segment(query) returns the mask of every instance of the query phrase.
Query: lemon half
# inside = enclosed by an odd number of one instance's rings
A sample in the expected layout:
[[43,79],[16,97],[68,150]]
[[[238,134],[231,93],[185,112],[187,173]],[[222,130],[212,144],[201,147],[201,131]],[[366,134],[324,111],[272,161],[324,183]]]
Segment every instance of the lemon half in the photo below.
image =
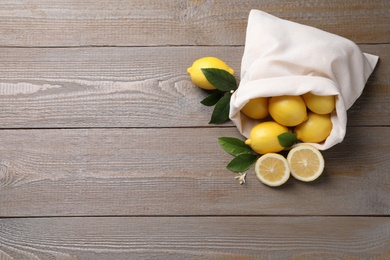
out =
[[285,183],[289,179],[290,175],[290,171],[288,163],[285,157],[279,154],[275,153],[267,153],[258,159],[255,165],[255,172],[258,179],[263,183],[269,186],[274,187],[279,186]]
[[287,156],[287,160],[290,168],[291,174],[293,177],[301,181],[308,182],[316,180],[322,173],[324,169],[325,165],[324,158],[319,150],[310,145],[303,144],[298,146],[297,146],[290,150]]

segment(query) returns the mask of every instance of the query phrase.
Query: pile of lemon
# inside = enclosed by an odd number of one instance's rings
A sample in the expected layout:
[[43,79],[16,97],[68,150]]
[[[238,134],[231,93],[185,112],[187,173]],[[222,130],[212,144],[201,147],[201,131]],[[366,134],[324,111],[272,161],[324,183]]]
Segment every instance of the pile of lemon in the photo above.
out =
[[[288,96],[262,97],[250,100],[243,108],[241,112],[247,116],[254,119],[261,119],[270,118],[266,121],[258,124],[250,130],[250,138],[245,141],[255,152],[262,155],[256,163],[255,170],[258,179],[269,186],[279,186],[283,184],[288,180],[291,173],[296,179],[307,182],[315,180],[322,174],[324,167],[324,160],[322,154],[314,147],[305,143],[320,143],[326,140],[332,129],[331,113],[335,110],[335,96],[318,96],[309,92],[300,96]],[[287,159],[276,153],[286,149],[280,143],[278,136],[287,132],[293,132],[298,140],[303,143],[289,151]]]
[[[335,96],[320,96],[309,92],[299,96],[293,96],[289,95],[269,97],[261,97],[249,100],[241,111],[246,116],[261,122],[252,128],[250,132],[250,138],[245,141],[245,144],[251,147],[254,152],[261,155],[255,165],[255,169],[256,175],[260,181],[269,186],[279,186],[285,183],[289,178],[291,173],[296,179],[307,182],[317,179],[323,172],[325,163],[322,155],[319,150],[310,145],[304,143],[320,143],[326,140],[332,129],[331,113],[335,110]],[[233,71],[225,62],[213,57],[205,57],[194,62],[193,66],[188,69],[188,72],[191,76],[192,81],[198,86],[205,89],[214,89],[201,72],[201,68],[217,68],[225,70],[233,75]],[[279,153],[287,147],[282,146],[278,137],[285,133],[293,133],[301,143],[289,151],[286,158]]]
[[292,130],[296,135],[298,140],[303,142],[320,143],[324,141],[329,135],[332,129],[331,113],[335,110],[335,96],[318,96],[309,92],[301,96],[285,96],[263,97],[252,99],[242,108],[241,112],[253,119],[263,119],[270,115],[272,121],[268,121],[267,124],[260,124],[253,128],[251,132],[251,139],[247,140],[248,145],[251,145],[254,150],[260,154],[271,152],[277,152],[284,149],[276,142],[271,144],[266,141],[271,136]]

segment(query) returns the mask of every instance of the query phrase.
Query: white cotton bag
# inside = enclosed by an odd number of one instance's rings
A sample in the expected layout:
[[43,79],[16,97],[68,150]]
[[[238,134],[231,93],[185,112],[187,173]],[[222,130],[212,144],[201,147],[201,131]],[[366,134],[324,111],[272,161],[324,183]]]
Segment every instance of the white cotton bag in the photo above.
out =
[[240,110],[250,99],[286,95],[300,95],[310,92],[316,95],[336,95],[336,108],[331,117],[333,128],[328,138],[322,143],[311,144],[321,150],[325,150],[343,141],[346,132],[347,116],[346,112],[361,94],[366,83],[378,60],[378,56],[363,53],[356,44],[345,38],[312,27],[281,19],[259,10],[252,10],[249,15],[244,52],[241,65],[241,79],[238,89],[232,94],[229,117],[243,135],[248,138],[251,128],[262,121],[246,117]]

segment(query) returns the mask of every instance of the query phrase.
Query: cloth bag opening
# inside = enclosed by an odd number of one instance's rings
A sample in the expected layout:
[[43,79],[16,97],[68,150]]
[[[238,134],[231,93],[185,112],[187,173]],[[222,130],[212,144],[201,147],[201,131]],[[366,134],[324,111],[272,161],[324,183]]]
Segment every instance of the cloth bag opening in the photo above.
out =
[[345,38],[308,26],[281,19],[259,10],[252,10],[249,15],[244,52],[241,64],[241,79],[238,89],[233,93],[230,103],[229,117],[243,135],[248,139],[251,128],[264,120],[257,120],[249,118],[240,112],[243,106],[251,99],[259,97],[267,97],[287,95],[300,95],[310,92],[316,95],[336,95],[336,109],[331,115],[333,127],[329,137],[322,143],[312,143],[312,145],[321,150],[325,150],[343,141],[346,132],[347,118],[347,111],[361,94],[367,81],[378,61],[378,57],[362,52],[356,44]]

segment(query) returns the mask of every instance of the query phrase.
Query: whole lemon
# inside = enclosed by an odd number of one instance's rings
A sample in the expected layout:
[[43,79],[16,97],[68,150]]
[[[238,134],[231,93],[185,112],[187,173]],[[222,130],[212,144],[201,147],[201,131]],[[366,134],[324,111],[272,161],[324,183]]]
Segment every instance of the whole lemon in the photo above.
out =
[[259,154],[274,153],[282,151],[284,147],[280,145],[278,138],[279,135],[283,133],[288,132],[288,128],[277,123],[272,121],[263,122],[258,124],[251,129],[250,134],[250,138],[245,141],[245,144],[249,145],[255,152]]
[[308,142],[319,143],[325,140],[329,136],[333,126],[331,120],[330,114],[322,115],[317,114],[309,111],[307,120],[293,129],[297,137],[297,139],[303,142]]
[[188,68],[187,71],[190,75],[192,82],[199,87],[203,89],[210,90],[216,89],[206,78],[203,73],[201,69],[204,68],[215,68],[225,70],[231,74],[233,75],[234,74],[234,70],[228,66],[225,62],[217,58],[213,57],[204,57],[197,60],[193,63],[191,67]]
[[271,97],[269,101],[269,112],[273,119],[280,124],[286,126],[295,126],[301,123],[306,119],[307,115],[307,109],[304,100],[299,96],[290,96],[284,95],[286,96],[279,96]]
[[243,113],[247,116],[253,119],[261,119],[265,118],[268,114],[268,99],[270,98],[263,97],[259,97],[261,98],[257,98],[249,100],[249,102],[245,104],[241,111]]
[[313,112],[319,114],[328,114],[332,112],[335,108],[335,96],[321,96],[315,95],[309,92],[301,96],[302,97],[307,107]]

